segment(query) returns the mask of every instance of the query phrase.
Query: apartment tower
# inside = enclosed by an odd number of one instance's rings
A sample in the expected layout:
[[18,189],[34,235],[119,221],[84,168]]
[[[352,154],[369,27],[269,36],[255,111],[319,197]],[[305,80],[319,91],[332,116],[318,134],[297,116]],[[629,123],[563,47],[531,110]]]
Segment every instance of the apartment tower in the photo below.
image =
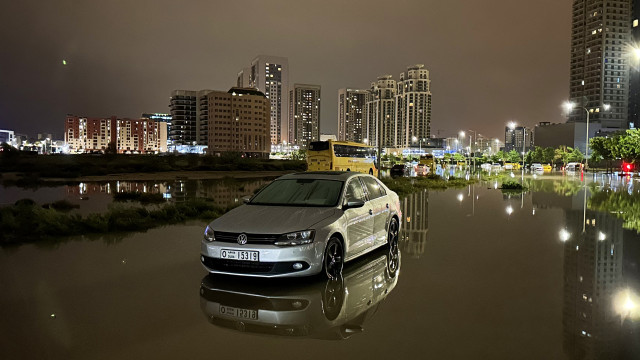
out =
[[302,149],[307,149],[310,142],[319,140],[320,110],[321,89],[320,85],[298,84],[294,84],[289,95],[289,125],[288,123],[289,133],[288,137],[290,143],[298,146]]
[[338,90],[338,140],[343,141],[348,141],[362,143],[370,143],[371,140],[362,135],[367,132],[362,130],[365,123],[365,110],[369,92],[366,90],[344,88]]
[[400,74],[400,79],[397,84],[397,107],[396,111],[398,131],[398,146],[403,147],[418,146],[419,142],[425,142],[430,136],[431,108],[431,97],[429,72],[421,63],[413,66],[408,67],[406,71]]
[[[631,36],[631,0],[573,0],[570,75],[570,101],[577,104],[569,115],[568,122],[586,122],[586,109],[590,112],[589,121],[599,122],[604,130],[626,128],[628,119],[629,87],[629,47]],[[611,105],[607,112],[603,109],[605,104]]]
[[[398,128],[396,118],[396,81],[392,79],[392,75],[385,75],[378,78],[376,82],[371,83],[370,95],[366,105],[366,124],[363,136],[367,139],[372,146],[378,146],[378,138],[382,139],[381,147],[392,148],[398,147]],[[381,128],[381,137],[377,136]]]

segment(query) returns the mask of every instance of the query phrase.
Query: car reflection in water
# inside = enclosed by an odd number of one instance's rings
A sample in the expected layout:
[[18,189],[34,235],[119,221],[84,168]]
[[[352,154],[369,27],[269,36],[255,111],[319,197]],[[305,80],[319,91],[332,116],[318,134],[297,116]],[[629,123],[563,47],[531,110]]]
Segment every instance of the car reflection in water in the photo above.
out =
[[208,275],[201,281],[200,296],[201,308],[211,323],[217,326],[243,332],[278,336],[307,337],[330,340],[339,340],[348,338],[353,334],[362,332],[364,323],[376,313],[381,303],[394,288],[398,281],[400,265],[400,253],[396,246],[393,250],[387,246],[344,266],[343,277],[333,280],[321,280],[314,278],[304,280],[290,279],[269,279],[269,281],[252,279],[241,279],[219,275]]

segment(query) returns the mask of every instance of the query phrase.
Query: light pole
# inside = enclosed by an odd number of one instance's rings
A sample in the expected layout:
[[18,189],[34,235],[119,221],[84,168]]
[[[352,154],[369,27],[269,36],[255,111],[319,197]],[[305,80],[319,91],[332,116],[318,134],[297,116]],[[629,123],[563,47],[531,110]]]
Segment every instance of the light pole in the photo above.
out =
[[[470,137],[470,152],[473,152],[473,162],[474,170],[475,172],[476,164],[476,159],[474,147],[474,145],[477,145],[477,132],[473,130],[468,130],[468,131],[473,133],[473,146],[471,143],[471,134]],[[475,146],[476,150],[477,148],[477,146]]]
[[[587,171],[588,165],[589,143],[589,121],[590,113],[596,111],[594,112],[599,112],[600,108],[592,109],[591,110],[586,107],[580,107],[587,112],[586,122],[585,147],[585,165],[584,170]],[[578,105],[572,102],[565,102],[563,105],[568,113],[571,111]],[[603,110],[607,112],[610,108],[610,104],[603,104]]]

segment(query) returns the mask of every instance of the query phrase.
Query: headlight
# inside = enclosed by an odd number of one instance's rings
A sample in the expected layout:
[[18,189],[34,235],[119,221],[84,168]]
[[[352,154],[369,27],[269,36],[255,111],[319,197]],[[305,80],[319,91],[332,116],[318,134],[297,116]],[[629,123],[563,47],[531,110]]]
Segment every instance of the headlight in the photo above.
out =
[[215,241],[214,231],[208,226],[207,226],[204,233],[204,240],[208,242],[212,242]]
[[294,232],[282,235],[275,243],[275,245],[280,246],[287,246],[307,244],[313,242],[315,231],[313,230],[307,230],[305,231]]

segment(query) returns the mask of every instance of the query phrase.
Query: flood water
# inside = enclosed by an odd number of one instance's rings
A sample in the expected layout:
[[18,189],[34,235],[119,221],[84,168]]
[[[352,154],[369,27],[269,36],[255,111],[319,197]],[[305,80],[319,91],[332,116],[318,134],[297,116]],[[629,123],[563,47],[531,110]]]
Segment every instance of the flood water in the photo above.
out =
[[530,190],[524,193],[502,193],[492,181],[465,188],[416,193],[403,200],[403,221],[399,257],[392,257],[385,248],[346,266],[342,283],[326,282],[318,278],[289,281],[261,281],[207,275],[200,264],[199,253],[204,223],[171,226],[127,235],[119,241],[83,241],[77,238],[54,247],[30,245],[0,250],[0,359],[53,359],[214,358],[261,359],[394,358],[461,359],[640,359],[640,215],[637,185],[632,179],[597,179],[586,186],[579,178],[541,177],[527,179]]

